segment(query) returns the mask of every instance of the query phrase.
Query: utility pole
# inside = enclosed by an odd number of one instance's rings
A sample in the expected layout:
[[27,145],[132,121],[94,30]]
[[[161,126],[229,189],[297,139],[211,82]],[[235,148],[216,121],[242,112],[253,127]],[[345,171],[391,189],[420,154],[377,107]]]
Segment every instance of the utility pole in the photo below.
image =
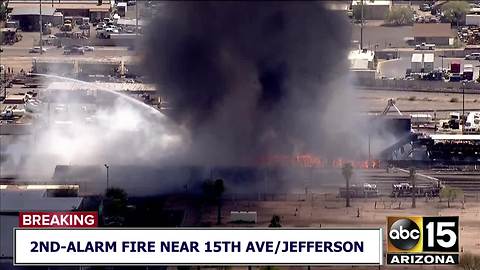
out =
[[43,31],[42,14],[42,0],[40,0],[39,3],[39,17],[40,33],[40,53],[42,56],[43,52],[43,41],[42,37]]
[[462,123],[462,134],[464,134],[465,122],[465,82],[466,81],[462,82],[462,119],[461,117]]
[[368,136],[368,164],[367,168],[370,168],[371,164],[371,158],[372,160],[371,155],[371,135],[369,131]]
[[364,3],[363,1],[365,0],[361,0],[361,27],[360,36],[361,34],[360,39],[360,49],[363,50],[363,35],[364,13]]
[[412,187],[412,192],[411,190],[412,198],[412,208],[416,208],[416,173],[415,168],[411,167],[409,171],[409,175]]
[[3,93],[3,100],[6,99],[7,93],[6,89],[7,79],[6,68],[4,68],[3,73],[2,83]]
[[138,7],[139,3],[137,0],[135,3],[136,19],[136,36],[138,36]]
[[106,169],[106,179],[107,191],[109,187],[109,168],[110,166],[106,164],[104,164],[104,165]]

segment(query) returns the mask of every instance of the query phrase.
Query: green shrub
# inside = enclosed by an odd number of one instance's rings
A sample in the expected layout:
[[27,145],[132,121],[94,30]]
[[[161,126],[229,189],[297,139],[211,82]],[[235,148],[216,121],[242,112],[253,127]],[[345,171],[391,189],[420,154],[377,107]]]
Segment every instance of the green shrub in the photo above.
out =
[[411,7],[405,6],[393,6],[389,12],[388,13],[385,19],[385,23],[389,25],[409,25],[413,23],[414,21],[414,11]]

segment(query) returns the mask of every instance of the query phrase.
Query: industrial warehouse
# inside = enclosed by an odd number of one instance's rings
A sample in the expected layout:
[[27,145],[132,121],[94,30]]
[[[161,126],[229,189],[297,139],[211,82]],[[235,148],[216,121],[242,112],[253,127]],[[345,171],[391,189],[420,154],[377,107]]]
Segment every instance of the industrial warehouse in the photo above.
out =
[[[18,227],[22,212],[97,212],[99,228],[301,228],[330,229],[354,227],[386,229],[386,218],[401,216],[460,216],[459,260],[480,256],[478,217],[480,202],[480,51],[476,43],[479,4],[474,1],[395,1],[375,0],[275,2],[231,2],[23,0],[2,1],[0,68],[0,269],[21,269],[30,267],[14,266],[13,228]],[[363,242],[319,241],[287,242],[279,248],[298,253],[316,249],[328,253],[364,251]],[[67,249],[86,251],[116,249],[109,241],[86,247],[74,242]],[[88,220],[45,220],[39,215],[30,223],[62,225]],[[237,268],[261,269],[265,266],[245,263]],[[381,269],[375,265],[361,265],[357,269]],[[192,250],[175,244],[163,248]],[[199,269],[222,268],[206,265],[195,266]],[[478,269],[465,267],[461,264],[448,269]],[[321,270],[330,266],[307,265]],[[434,265],[424,265],[421,269],[435,269]],[[157,265],[153,269],[177,268]],[[277,268],[296,268],[288,264]],[[81,269],[98,269],[94,265]],[[387,270],[396,266],[382,265]]]

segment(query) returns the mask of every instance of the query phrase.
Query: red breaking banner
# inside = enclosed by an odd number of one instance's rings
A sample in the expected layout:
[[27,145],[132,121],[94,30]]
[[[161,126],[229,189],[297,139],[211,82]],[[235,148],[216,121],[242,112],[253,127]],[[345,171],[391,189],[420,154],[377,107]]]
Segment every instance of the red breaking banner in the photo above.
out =
[[93,227],[98,227],[98,212],[21,212],[19,215],[19,227],[38,228],[54,227],[57,228],[70,228]]

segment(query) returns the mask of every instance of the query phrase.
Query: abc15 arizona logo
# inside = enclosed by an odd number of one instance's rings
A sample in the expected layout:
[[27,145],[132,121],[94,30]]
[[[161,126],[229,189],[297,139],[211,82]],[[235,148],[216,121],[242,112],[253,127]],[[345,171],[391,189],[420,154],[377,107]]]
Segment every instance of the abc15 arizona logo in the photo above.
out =
[[412,216],[408,217],[387,217],[387,264],[458,264],[459,234],[458,235],[459,220],[458,216],[446,217],[428,217]]

